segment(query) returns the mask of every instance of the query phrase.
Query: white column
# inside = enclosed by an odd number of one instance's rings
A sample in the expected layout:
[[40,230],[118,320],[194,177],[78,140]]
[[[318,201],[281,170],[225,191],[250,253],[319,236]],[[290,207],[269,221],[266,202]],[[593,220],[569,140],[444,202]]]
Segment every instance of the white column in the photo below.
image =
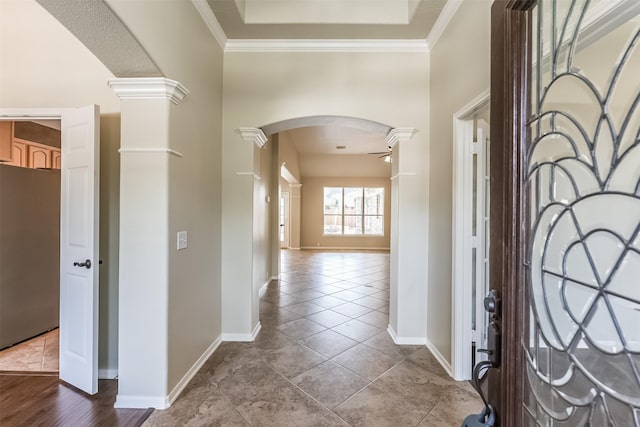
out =
[[254,284],[254,252],[253,245],[255,218],[254,205],[256,180],[261,180],[259,158],[254,151],[263,147],[268,140],[261,129],[244,127],[238,130],[242,140],[240,146],[234,146],[232,163],[223,163],[223,199],[222,254],[222,335],[223,341],[252,341],[260,330],[259,315],[259,296]]
[[386,138],[386,143],[393,148],[392,161],[391,228],[390,299],[389,333],[397,344],[426,344],[427,274],[427,226],[426,219],[416,214],[416,204],[420,204],[422,200],[426,200],[426,194],[420,193],[425,186],[418,181],[425,178],[418,175],[416,159],[420,157],[414,153],[415,146],[410,142],[415,130],[411,128],[397,128],[390,131]]
[[120,232],[119,255],[119,325],[118,360],[119,382],[115,407],[138,408],[165,408],[168,403],[168,303],[169,269],[168,261],[169,245],[169,157],[182,155],[171,149],[169,130],[171,111],[188,92],[180,83],[164,78],[121,78],[110,80],[109,84],[121,100]]
[[302,184],[296,183],[290,183],[290,216],[289,220],[290,226],[290,249],[296,250],[300,250],[301,216],[301,190]]

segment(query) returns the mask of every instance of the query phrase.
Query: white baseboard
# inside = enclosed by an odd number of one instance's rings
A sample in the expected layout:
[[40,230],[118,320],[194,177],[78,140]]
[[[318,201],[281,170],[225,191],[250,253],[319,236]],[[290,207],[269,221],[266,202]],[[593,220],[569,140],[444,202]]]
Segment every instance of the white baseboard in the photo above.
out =
[[244,334],[222,333],[222,341],[227,342],[250,342],[254,341],[261,329],[261,324],[262,323],[258,322],[250,334]]
[[454,378],[452,369],[451,365],[438,350],[429,340],[426,340],[426,347],[430,350],[433,355],[450,377]]
[[118,374],[118,370],[116,369],[99,369],[98,374],[98,378],[101,379],[113,379],[117,378]]
[[427,341],[425,337],[402,337],[398,336],[391,326],[392,325],[388,325],[387,331],[395,344],[400,345],[425,345]]
[[168,402],[167,407],[168,407],[173,403],[188,384],[204,364],[216,350],[222,342],[221,336],[218,336],[198,359],[176,385],[167,397]]
[[162,409],[167,409],[167,397],[147,396],[129,396],[118,394],[114,404],[114,408],[119,409],[145,409],[149,408]]
[[271,279],[269,279],[260,287],[259,292],[259,298],[262,298],[266,292],[269,282],[270,284]]
[[329,246],[313,246],[309,247],[302,247],[301,250],[343,250],[364,251],[390,251],[390,248],[386,247],[359,247]]
[[163,409],[169,408],[203,365],[215,351],[223,341],[220,335],[211,344],[179,381],[167,397],[143,396],[129,396],[117,394],[114,408],[140,408],[144,409],[148,408]]

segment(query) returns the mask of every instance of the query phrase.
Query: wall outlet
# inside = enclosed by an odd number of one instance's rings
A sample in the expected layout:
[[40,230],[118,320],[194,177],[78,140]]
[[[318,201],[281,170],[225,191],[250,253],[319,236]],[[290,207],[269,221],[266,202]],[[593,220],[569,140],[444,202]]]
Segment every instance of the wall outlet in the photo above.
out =
[[188,244],[188,232],[186,231],[181,231],[177,233],[177,250],[181,250],[187,248]]

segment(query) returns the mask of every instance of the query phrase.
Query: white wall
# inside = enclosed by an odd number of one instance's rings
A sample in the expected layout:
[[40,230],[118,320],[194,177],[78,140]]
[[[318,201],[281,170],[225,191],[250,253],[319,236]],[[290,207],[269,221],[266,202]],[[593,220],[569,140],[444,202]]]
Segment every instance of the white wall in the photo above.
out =
[[451,269],[452,263],[452,190],[453,114],[489,87],[490,33],[490,0],[466,0],[460,7],[431,53],[431,95],[430,138],[432,142],[430,157],[430,197],[429,252],[430,256],[427,333],[427,339],[447,362],[451,362],[452,333],[451,329],[452,285]]
[[[252,151],[247,141],[242,141],[237,132],[240,127],[259,127],[293,118],[321,115],[330,115],[356,117],[383,123],[393,127],[411,127],[417,130],[411,141],[406,143],[405,155],[415,183],[410,205],[412,214],[405,222],[406,232],[405,240],[414,248],[405,255],[416,260],[406,283],[418,295],[426,292],[428,221],[428,133],[429,59],[427,53],[226,53],[224,64],[223,183],[223,299],[229,311],[227,316],[223,311],[223,332],[250,333],[253,326],[245,303],[251,280],[243,266],[252,256],[250,243],[253,236],[249,233],[251,218],[245,217],[245,212],[249,212],[252,190],[245,175],[236,175],[250,170],[252,163]],[[418,334],[424,336],[425,327],[422,319],[418,318],[413,321]]]
[[100,257],[103,261],[100,271],[100,316],[99,367],[104,375],[114,375],[117,369],[118,257],[119,203],[119,156],[117,151],[120,145],[120,102],[107,84],[107,79],[113,78],[113,74],[83,45],[34,0],[1,0],[0,7],[0,107],[79,107],[91,104],[99,104],[101,113],[100,192]]

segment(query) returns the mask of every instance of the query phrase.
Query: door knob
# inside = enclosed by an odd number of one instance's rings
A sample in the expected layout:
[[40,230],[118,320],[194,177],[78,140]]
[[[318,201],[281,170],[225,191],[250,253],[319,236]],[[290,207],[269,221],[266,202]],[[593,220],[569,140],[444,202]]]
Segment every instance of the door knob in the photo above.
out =
[[86,258],[85,262],[80,263],[78,262],[74,262],[73,265],[77,267],[84,267],[88,269],[90,269],[92,264],[90,260]]

